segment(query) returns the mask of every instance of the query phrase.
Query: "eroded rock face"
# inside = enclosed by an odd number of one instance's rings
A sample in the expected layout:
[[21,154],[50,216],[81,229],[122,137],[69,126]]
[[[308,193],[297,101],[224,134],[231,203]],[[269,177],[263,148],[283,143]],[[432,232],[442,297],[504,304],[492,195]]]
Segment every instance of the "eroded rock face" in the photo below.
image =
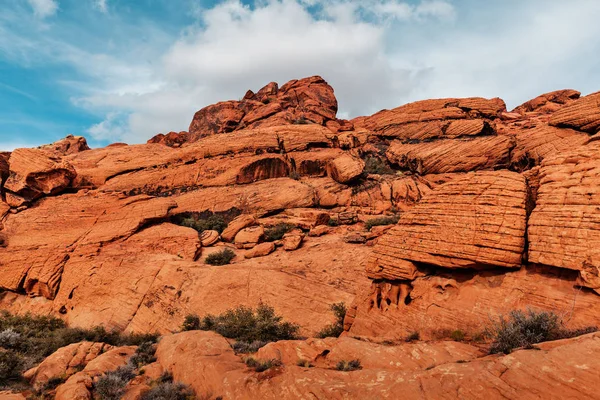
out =
[[552,114],[549,123],[554,126],[561,127],[566,127],[593,134],[597,133],[600,129],[600,91],[581,98],[569,104]]
[[564,89],[543,94],[535,98],[524,103],[513,110],[513,112],[517,112],[522,114],[530,112],[535,112],[547,114],[556,111],[562,107],[562,106],[580,98],[581,93],[575,90],[569,89]]

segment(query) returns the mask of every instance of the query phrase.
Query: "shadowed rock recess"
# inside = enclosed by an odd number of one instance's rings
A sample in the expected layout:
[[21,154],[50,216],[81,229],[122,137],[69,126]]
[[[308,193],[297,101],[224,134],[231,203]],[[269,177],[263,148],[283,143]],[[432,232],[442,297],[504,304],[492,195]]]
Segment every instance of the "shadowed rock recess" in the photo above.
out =
[[[600,92],[584,96],[570,89],[540,95],[509,112],[501,98],[428,99],[352,120],[338,119],[334,90],[318,75],[247,92],[240,101],[227,101],[205,107],[194,115],[188,132],[158,134],[142,145],[117,144],[91,150],[83,137],[69,136],[54,144],[0,154],[0,309],[16,314],[53,315],[73,327],[92,328],[98,325],[128,333],[161,333],[154,361],[125,387],[126,399],[140,399],[164,371],[194,390],[199,399],[343,399],[424,398],[475,399],[600,398],[600,335],[596,333],[537,345],[538,350],[520,349],[509,355],[487,355],[484,332],[497,317],[518,309],[546,310],[557,314],[566,330],[600,325]],[[298,325],[302,339],[274,342],[260,348],[253,358],[277,361],[263,373],[248,367],[223,336],[207,331],[179,332],[186,315],[218,314],[239,306],[256,307],[260,302],[272,306],[284,320]],[[92,399],[100,375],[126,365],[136,346],[117,347],[102,343],[83,342],[63,347],[25,375],[37,390],[58,375],[64,380],[55,391],[56,399]],[[340,338],[315,339],[318,332],[335,321],[330,305],[343,302],[348,306]],[[337,363],[359,359],[362,369],[350,372],[336,370]],[[443,333],[460,331],[468,342],[451,341]],[[408,335],[421,340],[406,343]]]

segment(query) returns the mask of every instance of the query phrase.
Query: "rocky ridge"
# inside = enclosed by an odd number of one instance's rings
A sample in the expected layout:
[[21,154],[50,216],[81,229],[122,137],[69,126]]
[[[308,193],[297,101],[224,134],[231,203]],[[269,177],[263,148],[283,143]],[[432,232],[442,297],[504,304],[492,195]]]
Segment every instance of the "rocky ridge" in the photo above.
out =
[[[473,98],[424,100],[349,121],[336,119],[337,103],[332,88],[319,76],[278,84],[272,83],[238,101],[218,103],[196,112],[188,132],[159,134],[141,146],[118,144],[90,150],[83,138],[70,136],[52,145],[0,154],[0,266],[1,308],[16,313],[30,312],[57,315],[72,326],[91,327],[98,324],[129,332],[177,332],[186,314],[218,313],[239,305],[271,304],[287,320],[300,324],[303,335],[312,336],[331,320],[329,305],[341,301],[349,305],[343,338],[326,346],[340,346],[352,337],[368,340],[355,345],[380,355],[379,342],[400,340],[417,330],[423,339],[434,339],[438,331],[460,329],[475,336],[493,316],[528,307],[557,312],[570,329],[600,324],[600,235],[597,227],[598,203],[600,107],[597,93],[581,97],[579,91],[563,90],[542,95],[508,112],[502,99]],[[485,360],[472,348],[475,364],[462,365],[457,358],[443,359],[452,366],[390,372],[378,366],[365,368],[357,379],[321,368],[302,372],[308,382],[323,379],[332,387],[342,384],[350,388],[346,398],[373,394],[360,386],[382,375],[373,397],[382,398],[397,389],[415,396],[434,395],[441,388],[395,384],[398,380],[434,382],[458,369],[465,380],[513,398],[524,390],[509,358]],[[224,394],[226,398],[286,398],[278,387],[314,393],[315,387],[295,388],[296,367],[285,367],[283,373],[251,385],[223,387],[216,377],[194,389]],[[246,382],[248,375],[223,338],[177,333],[161,340],[163,348],[179,337],[216,343],[221,360],[213,369],[230,382]],[[172,358],[175,350],[159,351],[158,362],[185,383],[196,384],[185,372],[186,360]],[[572,349],[591,349],[598,340],[594,335],[547,349],[544,360],[557,360]],[[185,218],[200,221],[216,215],[227,224],[224,231],[205,230],[202,234],[182,222]],[[207,257],[227,247],[236,253],[231,265],[213,266],[205,264]],[[455,379],[446,383],[456,398],[477,398]],[[546,362],[524,351],[517,362],[527,365]],[[365,228],[375,219],[396,217],[397,223]],[[288,227],[281,237],[271,238],[274,228]],[[482,383],[483,370],[496,378]],[[325,348],[310,339],[303,346]],[[402,346],[394,358],[407,359]],[[576,371],[567,363],[564,375]],[[554,391],[550,377],[546,389]],[[584,398],[585,389],[573,398]]]

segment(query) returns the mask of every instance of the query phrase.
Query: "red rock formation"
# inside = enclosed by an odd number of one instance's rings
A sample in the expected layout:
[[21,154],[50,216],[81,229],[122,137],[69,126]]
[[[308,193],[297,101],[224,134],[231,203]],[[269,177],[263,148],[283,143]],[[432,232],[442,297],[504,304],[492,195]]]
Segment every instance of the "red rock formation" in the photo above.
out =
[[547,114],[556,111],[564,105],[580,98],[581,93],[575,90],[567,89],[550,92],[543,94],[516,107],[513,111],[522,114],[531,112],[535,112]]
[[554,126],[571,128],[592,134],[597,133],[600,129],[600,91],[586,96],[585,96],[569,104],[552,114],[549,123]]

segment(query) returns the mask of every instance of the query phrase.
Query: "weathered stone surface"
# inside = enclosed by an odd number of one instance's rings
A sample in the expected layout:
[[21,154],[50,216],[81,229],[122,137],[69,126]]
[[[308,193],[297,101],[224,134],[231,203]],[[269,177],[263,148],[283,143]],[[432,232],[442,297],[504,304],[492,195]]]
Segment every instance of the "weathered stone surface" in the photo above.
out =
[[[196,113],[189,128],[189,134],[186,141],[192,142],[209,135],[226,133],[246,128],[264,127],[291,124],[316,124],[324,126],[328,121],[335,120],[337,111],[337,102],[332,89],[321,77],[314,77],[291,81],[279,88],[276,83],[271,83],[263,88],[256,95],[250,92],[240,101],[227,101],[206,107]],[[163,138],[153,138],[154,141],[159,141]]]
[[45,359],[36,367],[26,372],[23,376],[29,380],[36,390],[40,389],[50,380],[54,378],[62,378],[66,379],[77,372],[81,370],[91,361],[100,355],[112,349],[114,347],[105,343],[83,342],[79,342],[61,348]]
[[515,169],[522,170],[530,168],[540,164],[546,157],[555,155],[559,153],[567,151],[584,144],[589,140],[589,135],[569,129],[561,129],[546,125],[542,125],[531,129],[527,129],[519,130],[516,136],[516,145],[511,154],[511,163]]
[[392,143],[386,154],[391,163],[397,164],[402,168],[421,174],[435,174],[453,172],[466,172],[480,170],[491,169],[508,165],[510,158],[510,153],[515,144],[511,138],[504,136],[491,136],[467,140],[443,140],[413,144],[406,144],[396,141]]
[[327,234],[331,232],[331,228],[327,226],[323,225],[320,225],[313,228],[309,231],[308,236],[313,237],[318,237]]
[[259,225],[245,228],[238,232],[235,237],[234,242],[236,247],[249,249],[255,246],[260,242],[264,235],[264,230],[263,226]]
[[153,137],[146,142],[149,143],[156,143],[165,145],[171,147],[179,147],[183,144],[187,142],[189,138],[188,132],[184,131],[178,133],[172,131],[166,134],[159,134]]
[[543,94],[516,107],[513,111],[522,114],[529,112],[550,113],[554,112],[566,104],[570,103],[574,100],[579,99],[581,93],[575,90],[568,89],[550,92]]
[[469,268],[487,266],[518,267],[521,263],[525,242],[526,211],[525,207],[527,192],[524,178],[518,174],[504,171],[470,173],[439,186],[410,210],[402,214],[397,225],[380,238],[374,249],[370,262],[377,265],[371,268],[377,271],[377,267],[406,270],[406,261],[426,263],[448,268]]
[[252,215],[242,214],[231,221],[222,233],[221,236],[223,240],[228,242],[232,242],[237,234],[243,229],[249,226],[256,224],[256,218]]
[[344,154],[330,161],[327,167],[328,174],[331,178],[340,183],[348,183],[362,174],[365,164],[361,159],[354,157],[348,154]]
[[350,232],[343,237],[344,242],[349,243],[358,244],[362,244],[367,242],[366,238],[358,232]]
[[[94,196],[78,193],[42,199],[36,206],[18,214],[10,215],[4,222],[4,232],[8,237],[8,246],[4,249],[0,262],[0,286],[8,290],[23,291],[30,295],[39,295],[52,299],[56,294],[66,262],[80,249],[85,252],[95,253],[102,244],[129,237],[145,224],[151,221],[165,217],[176,204],[170,199],[153,199],[146,196],[139,196],[122,199],[114,195],[98,194]],[[176,227],[196,236],[197,242],[197,235],[192,229]],[[48,234],[52,229],[61,234]]]
[[17,149],[11,153],[9,163],[10,175],[4,184],[4,188],[8,204],[13,207],[17,207],[30,202],[44,195],[54,195],[62,191],[69,186],[76,175],[74,168],[55,153],[49,150],[31,149]]
[[301,245],[305,235],[301,230],[295,229],[291,231],[286,233],[285,233],[282,239],[283,245],[284,250],[288,251],[292,251],[298,249]]
[[[260,350],[259,354],[284,360],[284,365],[258,374],[244,367],[240,358],[234,355],[226,340],[210,332],[184,332],[165,338],[159,345],[158,362],[173,373],[174,379],[190,385],[197,393],[211,393],[224,399],[294,399],[312,396],[319,398],[392,398],[401,392],[406,398],[491,399],[514,398],[536,398],[541,393],[550,393],[575,399],[595,398],[596,368],[600,367],[596,355],[600,353],[598,334],[591,334],[579,338],[537,345],[540,350],[520,350],[506,356],[476,357],[481,354],[476,348],[460,343],[403,344],[398,346],[385,346],[344,338],[337,340],[275,343]],[[326,366],[340,359],[348,359],[358,354],[364,362],[362,369],[351,373],[336,371]],[[314,368],[297,367],[292,360],[294,356],[314,357]],[[531,376],[536,376],[536,384],[532,387]],[[327,355],[320,359],[316,353]]]
[[40,149],[53,151],[62,155],[66,155],[78,153],[90,149],[85,138],[81,136],[68,135],[64,138],[53,143],[48,145],[44,145],[39,147]]
[[598,225],[600,215],[598,209],[600,202],[598,183],[600,176],[600,142],[593,143],[545,160],[540,171],[540,185],[537,195],[536,206],[529,219],[528,233],[530,262],[577,270],[581,275],[581,284],[596,290],[600,290],[600,249],[600,231]]
[[217,242],[219,240],[220,236],[218,232],[213,230],[204,230],[200,235],[200,240],[203,247],[207,247],[211,246]]
[[[374,281],[371,288],[359,302],[348,333],[354,336],[377,337],[381,340],[402,340],[417,329],[423,340],[434,338],[440,330],[454,331],[458,329],[473,337],[479,335],[498,315],[507,315],[511,310],[529,308],[554,312],[560,316],[569,315],[568,319],[563,320],[567,328],[575,329],[600,324],[600,305],[597,294],[591,291],[578,291],[576,287],[577,271],[529,266],[516,271],[496,270],[478,272],[472,271],[441,270],[429,271],[427,276],[417,277],[412,281]],[[348,315],[355,313],[350,309]]]
[[257,245],[250,250],[245,253],[244,257],[248,259],[253,258],[266,256],[275,251],[275,244],[272,242],[262,243]]
[[95,358],[88,363],[83,370],[69,377],[66,382],[57,388],[55,400],[89,400],[92,398],[91,391],[93,384],[93,379],[109,371],[114,371],[119,367],[125,365],[128,360],[135,351],[135,346],[126,346],[122,347],[117,347],[110,350]]
[[549,124],[554,126],[571,128],[592,134],[597,133],[600,129],[600,92],[597,92],[583,97],[563,107],[550,116]]

